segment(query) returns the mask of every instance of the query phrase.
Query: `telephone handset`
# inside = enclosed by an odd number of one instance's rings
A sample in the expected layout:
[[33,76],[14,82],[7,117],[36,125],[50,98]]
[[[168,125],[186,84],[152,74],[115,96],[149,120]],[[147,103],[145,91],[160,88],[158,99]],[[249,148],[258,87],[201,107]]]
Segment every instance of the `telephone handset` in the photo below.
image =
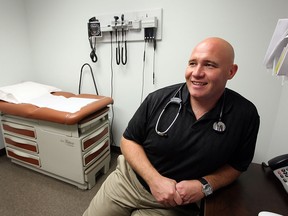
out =
[[288,193],[288,154],[284,154],[276,157],[268,161],[268,165],[273,171],[276,176],[280,181],[284,187],[287,193]]

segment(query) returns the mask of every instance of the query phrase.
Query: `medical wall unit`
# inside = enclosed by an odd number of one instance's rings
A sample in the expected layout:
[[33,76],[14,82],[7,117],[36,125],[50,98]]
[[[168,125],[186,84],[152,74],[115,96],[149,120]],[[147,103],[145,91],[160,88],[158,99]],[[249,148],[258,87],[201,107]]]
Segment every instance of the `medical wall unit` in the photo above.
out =
[[30,104],[14,104],[0,101],[1,123],[1,127],[7,155],[11,160],[14,163],[63,181],[74,185],[81,189],[91,189],[96,183],[96,176],[101,173],[105,173],[109,170],[110,157],[110,137],[108,113],[110,104],[114,103],[111,98],[97,95],[83,94],[75,95],[71,93],[63,92],[56,93],[65,97],[94,98],[98,100],[87,105],[80,110],[74,113],[69,113],[46,108],[40,108]]
[[[111,48],[114,42],[116,47],[115,53],[115,57],[117,65],[126,65],[128,57],[128,48],[127,43],[133,41],[142,41],[149,42],[153,43],[154,49],[155,51],[156,47],[156,41],[162,39],[162,8],[156,9],[139,11],[127,12],[104,14],[103,15],[99,14],[96,16],[90,18],[87,24],[88,30],[88,37],[91,50],[90,53],[90,57],[92,62],[96,63],[98,59],[96,48],[96,44],[101,43],[111,43]],[[111,49],[111,56],[113,51]]]
[[[153,37],[157,40],[162,40],[162,29],[163,11],[161,7],[157,9],[143,10],[127,12],[112,13],[106,14],[100,14],[96,16],[96,17],[99,22],[99,26],[101,30],[99,34],[100,37],[97,38],[97,42],[110,42],[111,38],[109,33],[113,33],[115,38],[118,31],[118,38],[122,38],[122,30],[127,33],[125,36],[125,40],[130,41],[144,41],[145,39],[149,39],[149,37]],[[153,36],[152,34],[148,32],[153,32]]]

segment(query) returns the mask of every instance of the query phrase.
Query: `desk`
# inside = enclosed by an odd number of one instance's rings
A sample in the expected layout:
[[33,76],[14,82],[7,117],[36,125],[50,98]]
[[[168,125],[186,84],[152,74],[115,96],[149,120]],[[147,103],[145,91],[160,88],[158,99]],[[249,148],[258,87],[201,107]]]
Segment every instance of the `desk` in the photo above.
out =
[[204,216],[252,216],[257,216],[260,211],[269,211],[288,216],[288,195],[279,180],[275,177],[273,172],[267,167],[264,171],[261,165],[252,163],[246,172],[241,175],[237,181],[226,187],[221,189],[213,194],[204,201]]

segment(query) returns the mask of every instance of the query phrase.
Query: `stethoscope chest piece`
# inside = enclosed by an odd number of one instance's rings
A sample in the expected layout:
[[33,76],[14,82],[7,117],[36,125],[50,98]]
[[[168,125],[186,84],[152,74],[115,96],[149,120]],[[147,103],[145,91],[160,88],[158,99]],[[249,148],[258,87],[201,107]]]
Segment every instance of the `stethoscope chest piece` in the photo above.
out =
[[218,132],[224,132],[226,130],[226,126],[222,121],[218,121],[213,124],[213,129]]
[[225,90],[224,93],[223,100],[220,113],[218,121],[214,122],[213,127],[213,128],[216,132],[223,133],[226,129],[226,125],[221,121],[223,113],[223,111],[225,103],[225,92],[226,94]]

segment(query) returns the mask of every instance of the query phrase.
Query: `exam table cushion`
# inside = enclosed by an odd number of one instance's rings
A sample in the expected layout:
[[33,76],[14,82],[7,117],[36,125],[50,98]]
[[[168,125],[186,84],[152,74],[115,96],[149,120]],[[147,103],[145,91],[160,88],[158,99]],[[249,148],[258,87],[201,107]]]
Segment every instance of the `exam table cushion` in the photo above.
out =
[[100,111],[109,105],[113,103],[113,99],[109,97],[102,96],[90,94],[82,94],[76,95],[72,93],[60,91],[58,92],[54,92],[53,95],[59,96],[63,96],[67,98],[74,97],[80,98],[84,98],[97,99],[97,101],[91,103],[81,108],[80,110],[73,113],[61,111],[56,110],[44,107],[38,107],[34,105],[30,104],[23,103],[19,104],[9,103],[5,101],[0,101],[0,112],[11,115],[19,116],[21,117],[41,120],[53,122],[63,124],[72,125],[77,123],[83,119],[96,112]]

